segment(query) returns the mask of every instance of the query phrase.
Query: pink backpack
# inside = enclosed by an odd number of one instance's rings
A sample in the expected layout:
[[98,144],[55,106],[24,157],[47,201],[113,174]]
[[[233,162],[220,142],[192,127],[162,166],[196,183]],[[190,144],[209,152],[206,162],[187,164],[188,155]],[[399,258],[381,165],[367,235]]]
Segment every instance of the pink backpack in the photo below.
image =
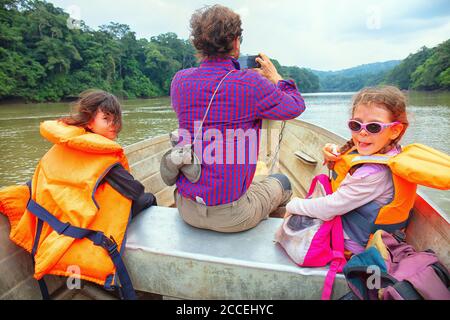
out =
[[[346,262],[344,255],[344,243],[342,222],[339,215],[329,221],[324,221],[303,216],[297,215],[292,215],[284,219],[275,236],[275,240],[282,246],[293,261],[300,266],[305,267],[321,267],[326,265],[331,262],[328,272],[325,279],[322,294],[322,300],[329,300],[331,296],[334,280],[337,272],[342,272]],[[331,183],[326,175],[322,174],[317,176],[313,179],[308,193],[306,198],[310,198],[318,194],[322,196],[328,194],[332,193]]]

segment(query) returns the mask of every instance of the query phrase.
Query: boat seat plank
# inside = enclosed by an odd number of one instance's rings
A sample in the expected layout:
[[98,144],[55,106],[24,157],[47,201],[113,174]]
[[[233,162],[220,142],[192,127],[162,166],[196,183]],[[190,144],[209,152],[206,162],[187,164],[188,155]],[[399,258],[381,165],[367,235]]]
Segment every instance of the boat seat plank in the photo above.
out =
[[[132,222],[128,231],[126,250],[124,255],[126,264],[134,285],[137,290],[186,299],[319,299],[327,268],[301,268],[291,261],[282,248],[273,241],[275,232],[283,220],[275,218],[270,218],[262,222],[256,227],[247,231],[229,234],[195,228],[185,223],[180,216],[176,208],[154,206],[142,211]],[[339,298],[348,291],[343,274],[337,274],[333,298]]]

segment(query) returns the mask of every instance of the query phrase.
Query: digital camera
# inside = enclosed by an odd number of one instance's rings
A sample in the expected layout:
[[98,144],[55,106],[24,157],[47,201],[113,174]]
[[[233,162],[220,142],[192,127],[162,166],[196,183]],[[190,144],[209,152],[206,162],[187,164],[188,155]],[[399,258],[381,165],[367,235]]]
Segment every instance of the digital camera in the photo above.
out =
[[255,60],[257,57],[261,57],[258,55],[243,55],[245,56],[240,56],[238,60],[241,69],[246,69],[259,68],[262,66]]

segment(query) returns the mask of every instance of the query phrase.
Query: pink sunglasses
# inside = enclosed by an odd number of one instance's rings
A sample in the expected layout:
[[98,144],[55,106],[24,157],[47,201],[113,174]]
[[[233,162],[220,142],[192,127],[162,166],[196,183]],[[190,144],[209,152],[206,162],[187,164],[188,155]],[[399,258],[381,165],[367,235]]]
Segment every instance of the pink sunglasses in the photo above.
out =
[[384,128],[390,127],[397,124],[399,124],[402,122],[397,121],[390,123],[371,122],[367,123],[362,123],[356,120],[349,120],[348,122],[348,126],[350,130],[355,132],[359,132],[363,129],[367,132],[372,134],[376,134],[381,132]]

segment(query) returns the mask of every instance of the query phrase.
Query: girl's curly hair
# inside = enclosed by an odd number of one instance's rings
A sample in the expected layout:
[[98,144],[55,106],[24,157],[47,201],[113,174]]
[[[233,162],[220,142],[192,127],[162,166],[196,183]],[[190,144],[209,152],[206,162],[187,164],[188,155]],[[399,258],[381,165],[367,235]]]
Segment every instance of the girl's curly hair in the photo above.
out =
[[190,39],[201,58],[212,57],[224,57],[230,54],[233,48],[233,41],[242,35],[241,20],[239,15],[228,8],[220,5],[215,5],[211,6],[206,6],[195,11],[191,18],[190,23],[191,32]]

